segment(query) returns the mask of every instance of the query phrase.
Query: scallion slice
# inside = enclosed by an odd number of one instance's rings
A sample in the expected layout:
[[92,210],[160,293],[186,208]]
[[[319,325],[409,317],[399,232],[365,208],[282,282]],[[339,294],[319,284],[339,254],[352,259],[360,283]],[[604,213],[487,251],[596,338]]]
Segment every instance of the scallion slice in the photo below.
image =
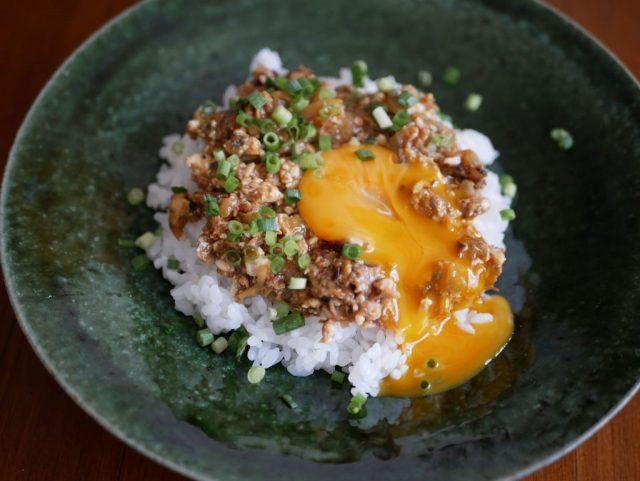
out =
[[574,141],[572,135],[566,130],[562,128],[556,128],[550,131],[550,137],[556,142],[558,146],[561,150],[566,151],[570,150],[574,146]]
[[316,136],[317,132],[316,127],[312,124],[306,124],[302,126],[301,126],[299,134],[300,138],[305,139],[312,139]]
[[361,256],[362,252],[362,247],[357,244],[345,244],[342,249],[342,256],[348,259],[353,260],[357,259]]
[[277,228],[277,220],[274,218],[259,218],[255,220],[259,232],[264,232],[275,231]]
[[170,258],[172,259],[168,259],[167,264],[167,268],[170,270],[179,270],[180,268],[180,262],[176,259]]
[[228,159],[224,159],[218,163],[216,171],[216,176],[218,179],[225,180],[228,178],[231,173],[233,167],[231,163]]
[[368,72],[368,67],[366,63],[362,60],[357,60],[352,64],[351,69],[353,85],[359,88],[364,87],[364,80],[367,76]]
[[226,158],[226,156],[224,150],[220,149],[216,149],[213,154],[214,158],[217,162],[220,162]]
[[317,95],[319,100],[323,100],[336,97],[336,91],[332,89],[328,88],[322,88],[318,91]]
[[262,141],[267,151],[274,152],[278,150],[281,144],[279,136],[274,132],[271,131],[264,134]]
[[411,119],[410,115],[405,111],[398,111],[394,116],[392,120],[393,127],[392,125],[393,130],[397,131],[409,123]]
[[282,105],[278,105],[274,110],[272,114],[272,118],[281,126],[285,126],[293,119],[293,114]]
[[223,259],[228,263],[235,267],[239,266],[242,261],[242,257],[238,251],[231,249],[225,252],[223,256]]
[[139,188],[135,187],[130,190],[127,195],[127,200],[130,205],[136,206],[143,202],[145,198],[145,195],[143,190]]
[[252,117],[241,110],[237,113],[236,118],[236,123],[241,126],[243,127],[247,127],[248,126],[248,122],[250,121]]
[[293,240],[294,239],[289,239],[284,242],[283,247],[284,254],[289,258],[293,257],[294,255],[298,253],[299,249],[298,243]]
[[220,354],[226,350],[228,346],[228,342],[227,339],[221,336],[222,337],[217,338],[211,345],[212,350],[217,354]]
[[500,182],[501,188],[503,195],[512,198],[516,196],[517,190],[517,186],[514,181],[513,176],[505,174],[500,177]]
[[414,105],[418,102],[418,99],[413,95],[409,92],[405,91],[402,91],[398,96],[396,100],[398,104],[406,108],[408,108]]
[[303,316],[300,312],[296,311],[289,314],[279,318],[273,321],[272,323],[274,331],[277,335],[281,335],[299,328],[305,326],[305,320]]
[[254,90],[249,94],[248,99],[252,106],[257,110],[261,109],[267,102],[267,101],[264,97],[258,90]]
[[270,265],[270,270],[271,270],[273,274],[277,274],[282,271],[285,265],[285,259],[280,255],[271,255],[270,257],[269,255]]
[[480,107],[483,101],[482,95],[475,93],[470,93],[467,98],[464,105],[467,110],[471,112],[476,112]]
[[323,134],[321,136],[320,134],[318,141],[320,150],[325,151],[331,150],[332,146],[332,140],[331,136]]
[[358,149],[354,152],[357,157],[362,161],[367,161],[374,160],[376,157],[374,153],[370,150],[362,148]]
[[345,373],[339,370],[335,370],[331,375],[331,381],[338,384],[343,384],[345,377]]
[[379,79],[376,81],[379,91],[384,92],[388,92],[394,89],[395,83],[392,77],[383,77]]
[[201,329],[204,327],[205,327],[205,322],[202,316],[197,312],[195,312],[192,316],[193,319],[196,325]]
[[287,394],[282,394],[284,395],[280,395],[280,399],[291,409],[295,409],[298,408],[298,404],[294,401],[291,395]]
[[302,155],[301,155],[299,159],[299,163],[301,168],[306,170],[311,169],[315,169],[321,166],[321,157],[316,153],[307,153]]
[[303,88],[301,84],[298,79],[289,79],[287,82],[287,89],[289,93],[294,94],[298,93],[298,92],[302,91]]
[[456,85],[459,81],[461,76],[461,72],[458,68],[454,67],[449,67],[444,71],[443,79],[446,83],[450,85]]
[[150,264],[150,260],[149,259],[146,255],[142,254],[135,257],[131,260],[131,264],[134,270],[139,271],[143,270]]
[[306,269],[310,264],[311,262],[311,258],[309,254],[302,254],[304,255],[299,255],[297,261],[298,267],[302,270]]
[[377,124],[378,124],[379,128],[384,129],[390,128],[394,125],[392,121],[385,109],[381,106],[377,106],[372,112],[372,115]]
[[247,377],[249,383],[254,384],[258,384],[264,379],[266,372],[265,368],[262,366],[253,366],[248,370]]
[[286,189],[284,193],[284,196],[286,203],[291,205],[294,204],[298,203],[301,199],[301,194],[300,190],[296,189]]
[[215,196],[206,193],[203,197],[206,207],[206,213],[207,217],[212,217],[220,215],[220,208],[217,200]]
[[254,245],[249,245],[245,247],[244,251],[244,255],[246,260],[251,262],[259,258],[263,253],[262,249],[258,246]]
[[146,232],[140,236],[135,240],[135,246],[139,247],[141,249],[145,250],[149,248],[153,244],[155,240],[155,236],[154,234],[150,232]]
[[265,244],[270,247],[274,245],[276,245],[275,244],[277,240],[277,235],[275,231],[267,231],[265,234]]
[[248,332],[244,326],[241,326],[236,330],[229,336],[228,343],[229,347],[234,353],[235,357],[239,360],[246,347],[248,338],[250,337]]
[[231,193],[235,191],[240,184],[240,182],[237,178],[233,176],[229,176],[225,181],[223,186],[226,192]]
[[280,318],[286,316],[290,311],[290,305],[287,303],[283,301],[276,300],[274,303],[274,307],[276,312],[277,317]]
[[349,414],[354,416],[360,414],[367,400],[366,396],[360,393],[358,393],[352,397],[347,408]]
[[509,222],[515,219],[516,218],[516,214],[514,210],[510,208],[508,208],[500,211],[500,215],[502,219],[503,220]]
[[303,96],[299,96],[294,98],[291,102],[291,107],[294,111],[299,112],[303,111],[309,104],[309,100]]
[[264,158],[266,168],[268,173],[274,174],[278,172],[280,168],[281,163],[280,159],[276,154],[268,151]]
[[307,279],[304,277],[290,277],[288,285],[288,289],[293,290],[302,290],[306,288],[307,283]]
[[198,343],[201,347],[203,347],[207,346],[213,342],[214,338],[212,332],[207,328],[199,330],[196,334],[196,338]]

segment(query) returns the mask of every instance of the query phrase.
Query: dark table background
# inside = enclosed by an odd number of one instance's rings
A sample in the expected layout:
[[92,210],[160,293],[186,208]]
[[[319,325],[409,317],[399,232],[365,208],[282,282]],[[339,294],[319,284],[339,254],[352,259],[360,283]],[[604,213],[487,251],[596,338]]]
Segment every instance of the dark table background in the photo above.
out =
[[[0,288],[0,481],[25,480],[43,481],[52,480],[72,481],[83,480],[179,481],[184,479],[138,454],[108,433],[74,404],[43,367],[28,344],[17,323],[2,284]],[[2,97],[0,116],[0,164],[3,168],[13,139],[31,103],[50,75],[75,48],[105,22],[134,2],[130,0],[0,0],[0,90]],[[640,481],[640,394],[632,400],[621,413],[587,442],[554,464],[530,477],[525,481]],[[550,0],[554,4],[597,36],[640,78],[640,0]]]

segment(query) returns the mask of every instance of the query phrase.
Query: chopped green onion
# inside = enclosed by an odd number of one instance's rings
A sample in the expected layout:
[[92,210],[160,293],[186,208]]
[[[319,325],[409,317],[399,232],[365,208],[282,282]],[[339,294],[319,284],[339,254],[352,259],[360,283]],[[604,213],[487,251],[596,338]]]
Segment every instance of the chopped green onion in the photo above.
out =
[[[254,219],[249,222],[248,228],[242,233],[247,237],[251,237],[255,236],[260,232],[258,228],[257,221],[257,219]],[[239,238],[239,235],[236,235],[235,238]]]
[[287,79],[283,76],[279,76],[271,80],[270,78],[267,83],[271,84],[280,90],[285,90],[287,87]]
[[196,324],[199,328],[203,328],[205,326],[205,322],[203,318],[199,313],[195,312],[192,316],[193,319]]
[[254,90],[249,94],[248,99],[252,106],[257,110],[261,109],[267,102],[267,101],[264,97],[258,90]]
[[267,118],[263,119],[255,119],[253,120],[254,124],[258,126],[263,134],[267,132],[275,130],[277,127],[276,123],[271,119]]
[[298,203],[301,199],[301,194],[300,190],[296,189],[286,189],[284,193],[284,198],[287,204],[291,204],[290,205]]
[[179,270],[180,268],[180,262],[176,259],[172,259],[174,258],[167,260],[167,268],[170,270]]
[[454,67],[448,67],[444,73],[443,79],[446,83],[450,85],[456,85],[459,81],[461,76],[461,72],[458,68]]
[[178,186],[171,187],[171,189],[174,194],[179,194],[188,193],[188,190],[184,187],[179,186]]
[[312,139],[316,136],[317,132],[316,127],[312,124],[304,124],[300,129],[300,138],[305,139]]
[[265,368],[262,366],[253,366],[248,370],[247,377],[249,383],[254,384],[258,384],[264,379],[266,372]]
[[228,344],[231,349],[234,353],[237,360],[239,360],[246,347],[248,338],[250,337],[248,332],[244,326],[241,326],[230,335],[228,340]]
[[433,134],[428,145],[436,147],[450,147],[453,143],[453,139],[451,136],[444,134]]
[[392,120],[393,125],[392,129],[396,131],[399,130],[410,122],[411,118],[409,114],[405,111],[398,111],[394,116]]
[[406,108],[408,108],[414,105],[418,102],[418,99],[413,95],[410,92],[404,91],[398,95],[397,100],[398,104]]
[[279,104],[274,110],[271,117],[281,126],[286,126],[291,121],[293,117],[292,113],[283,106]]
[[290,140],[294,140],[299,138],[300,136],[300,126],[296,125],[289,128],[288,127],[289,136]]
[[297,260],[298,266],[299,268],[303,270],[310,265],[311,261],[311,258],[309,254],[304,254],[299,256]]
[[331,136],[323,134],[319,136],[319,146],[320,150],[325,151],[331,150],[332,146],[332,140]]
[[225,152],[221,149],[216,149],[213,154],[215,160],[219,162],[220,162],[226,158]]
[[229,176],[225,181],[223,186],[226,192],[230,193],[236,190],[239,185],[240,185],[240,181],[235,177],[233,176]]
[[219,216],[220,214],[220,208],[217,200],[215,196],[208,194],[203,195],[203,199],[206,205],[206,214],[208,217]]
[[363,408],[367,400],[366,396],[360,393],[353,396],[348,405],[347,410],[349,414],[354,415],[358,415]]
[[289,258],[293,257],[294,255],[298,253],[299,249],[299,247],[297,243],[293,240],[292,239],[288,239],[288,240],[284,242],[283,249],[285,255]]
[[218,179],[225,180],[228,178],[231,173],[233,167],[231,163],[228,159],[224,159],[218,163],[216,171],[216,176]]
[[345,379],[345,373],[339,370],[335,370],[331,375],[331,381],[338,384],[343,384],[343,383]]
[[480,107],[483,101],[482,95],[475,93],[470,93],[467,98],[464,105],[466,109],[472,112],[477,111]]
[[132,247],[136,246],[135,240],[129,239],[124,239],[120,238],[117,242],[119,247]]
[[223,259],[234,267],[236,267],[241,264],[242,258],[239,252],[235,250],[231,249],[225,252],[223,256]]
[[362,247],[357,244],[345,244],[342,249],[342,256],[348,259],[353,260],[357,259],[361,256],[362,252]]
[[317,95],[319,100],[323,100],[336,97],[336,91],[332,89],[328,88],[323,88],[319,90]]
[[282,256],[284,253],[284,249],[282,244],[280,243],[276,243],[270,247],[270,254],[277,256]]
[[134,206],[138,205],[144,201],[145,197],[144,191],[137,187],[130,190],[127,195],[127,200],[130,205]]
[[266,168],[268,173],[274,174],[278,172],[280,168],[280,158],[275,154],[271,152],[267,152],[264,158]]
[[340,110],[337,105],[333,104],[327,104],[322,107],[319,111],[319,115],[324,118],[327,119],[338,114]]
[[302,290],[306,288],[307,283],[307,279],[303,277],[290,277],[288,285],[288,289],[293,290]]
[[362,161],[367,161],[374,160],[376,157],[374,153],[370,150],[361,148],[362,149],[358,149],[354,152],[357,157]]
[[236,119],[236,123],[243,127],[247,127],[249,121],[252,117],[244,112],[245,111],[239,111],[237,114]]
[[217,354],[221,354],[223,352],[227,349],[229,343],[228,343],[227,339],[221,336],[221,337],[217,338],[211,345],[212,350]]
[[377,80],[377,84],[379,91],[384,92],[388,92],[394,89],[395,83],[392,77],[383,77]]
[[305,320],[302,314],[297,311],[295,311],[285,316],[278,318],[272,322],[274,332],[278,335],[281,335],[285,333],[290,332],[304,326],[305,324]]
[[199,330],[196,334],[196,338],[198,343],[201,347],[203,347],[207,346],[213,342],[214,338],[212,332],[207,328]]
[[368,73],[368,67],[366,63],[362,60],[358,60],[353,63],[351,67],[352,79],[353,85],[356,87],[364,87],[364,80]]
[[259,216],[262,218],[274,218],[278,215],[277,214],[274,210],[267,206],[262,206],[259,210]]
[[299,96],[300,97],[295,97],[291,102],[291,107],[294,111],[299,112],[300,112],[306,108],[309,104],[309,100],[305,97]]
[[431,85],[433,81],[433,76],[430,71],[424,70],[420,70],[418,73],[418,79],[421,85],[427,87]]
[[299,81],[298,79],[289,79],[287,82],[287,89],[291,94],[295,94],[301,91],[302,90],[302,86]]
[[517,186],[514,181],[513,177],[509,175],[502,175],[500,178],[500,183],[503,195],[512,198],[516,196],[517,190]]
[[139,271],[143,270],[150,264],[150,260],[149,259],[146,255],[142,254],[135,257],[131,260],[131,264],[134,269],[134,270]]
[[274,303],[274,309],[275,307],[277,317],[280,318],[285,316],[290,313],[290,308],[289,304],[283,301],[276,300]]
[[240,157],[236,154],[232,154],[234,155],[229,156],[226,160],[231,164],[232,168],[236,168],[240,163]]
[[508,221],[508,222],[513,220],[516,218],[516,214],[514,210],[510,208],[508,208],[500,211],[500,215],[502,219],[503,220]]
[[238,235],[242,233],[244,229],[244,227],[242,223],[236,220],[230,220],[227,225],[228,233],[232,235]]
[[277,274],[282,271],[285,265],[285,259],[280,255],[271,255],[270,257],[269,255],[270,265],[270,270],[271,270],[273,274]]
[[178,141],[176,142],[174,142],[171,147],[172,152],[177,155],[181,155],[183,153],[184,149],[184,145],[182,142]]
[[277,229],[277,220],[274,218],[259,218],[255,221],[259,232],[263,232],[274,231]]
[[244,250],[245,259],[249,261],[253,261],[259,258],[263,253],[262,249],[260,247],[253,245],[248,245]]
[[276,232],[272,231],[267,231],[265,234],[265,242],[267,246],[274,246],[277,240],[277,236]]
[[574,141],[572,135],[566,130],[562,128],[556,128],[550,131],[550,137],[556,142],[558,146],[561,150],[566,151],[570,150],[574,146]]
[[155,240],[155,236],[154,234],[150,232],[146,232],[140,236],[135,240],[135,246],[139,247],[141,249],[145,250],[149,248],[153,244]]
[[284,395],[280,395],[280,399],[291,409],[295,409],[298,408],[298,404],[294,401],[291,395],[287,394],[282,394]]
[[278,135],[274,132],[267,132],[263,137],[262,141],[264,145],[266,150],[273,152],[278,150],[280,146],[280,139]]
[[383,106],[378,106],[372,111],[372,115],[374,119],[378,125],[380,129],[386,129],[392,127],[393,123],[391,119],[386,111]]
[[300,156],[299,163],[301,168],[306,170],[313,169],[317,168],[321,166],[321,157],[316,153],[307,153]]

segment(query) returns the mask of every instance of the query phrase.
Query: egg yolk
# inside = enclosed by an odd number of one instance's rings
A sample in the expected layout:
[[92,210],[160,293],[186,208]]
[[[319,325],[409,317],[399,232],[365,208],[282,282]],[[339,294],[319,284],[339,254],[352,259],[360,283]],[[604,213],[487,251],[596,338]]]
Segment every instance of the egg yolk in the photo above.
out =
[[[362,259],[369,264],[381,266],[389,276],[397,281],[397,310],[382,320],[385,327],[397,334],[409,356],[407,371],[398,379],[387,378],[383,381],[380,394],[392,396],[415,396],[440,392],[464,382],[481,370],[504,346],[512,335],[513,321],[509,304],[501,296],[484,296],[490,274],[485,264],[458,256],[459,243],[473,228],[468,221],[445,222],[431,219],[411,206],[412,189],[419,182],[427,182],[435,192],[453,206],[459,194],[434,164],[396,163],[392,150],[376,145],[346,145],[323,153],[324,167],[317,172],[307,171],[300,184],[302,199],[298,205],[302,217],[313,233],[321,239],[336,243],[355,242],[364,244]],[[492,321],[467,324],[467,329],[460,329],[453,314],[462,309],[493,315]],[[354,152],[363,147],[375,154],[375,160],[361,161]],[[455,286],[456,297],[442,295],[452,290],[451,283]]]

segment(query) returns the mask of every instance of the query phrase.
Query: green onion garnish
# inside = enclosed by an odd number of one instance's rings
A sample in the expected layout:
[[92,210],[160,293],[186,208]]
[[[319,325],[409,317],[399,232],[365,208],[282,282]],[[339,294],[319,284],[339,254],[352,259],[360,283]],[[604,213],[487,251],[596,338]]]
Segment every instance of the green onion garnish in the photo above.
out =
[[348,405],[347,410],[350,415],[358,415],[362,410],[367,400],[366,396],[360,393],[353,396]]
[[230,193],[235,191],[240,184],[240,182],[237,178],[233,176],[229,176],[225,181],[223,186],[226,192]]
[[294,111],[299,112],[303,110],[307,107],[309,103],[308,99],[302,96],[299,96],[294,98],[291,102],[291,107]]
[[277,229],[277,220],[274,218],[259,218],[255,220],[259,232],[263,232],[274,231]]
[[263,95],[257,90],[254,90],[249,94],[248,99],[252,106],[257,110],[261,109],[267,102]]
[[258,384],[264,379],[266,372],[265,368],[261,366],[253,366],[248,370],[247,377],[249,383],[254,384]]
[[176,259],[172,259],[174,258],[167,260],[167,268],[170,270],[179,270],[180,268],[180,262]]
[[394,116],[392,120],[393,127],[392,125],[393,130],[397,131],[409,123],[411,119],[410,115],[405,111],[398,111]]
[[502,219],[509,222],[515,219],[516,218],[516,214],[514,210],[510,208],[508,208],[500,211],[500,215]]
[[331,150],[332,146],[332,140],[331,136],[323,134],[319,136],[319,140],[318,141],[320,150],[325,151]]
[[475,93],[470,93],[467,98],[464,105],[467,110],[473,112],[477,111],[480,107],[483,101],[482,95]]
[[517,190],[517,186],[514,181],[513,176],[504,174],[500,178],[500,182],[501,188],[503,195],[512,198],[516,196]]
[[240,157],[236,154],[232,154],[234,155],[229,156],[226,160],[231,164],[232,168],[236,168],[240,163]]
[[323,88],[319,90],[317,95],[319,100],[323,100],[331,98],[335,98],[336,94],[335,90],[328,88]]
[[134,206],[138,205],[144,201],[145,197],[144,191],[137,187],[130,190],[127,195],[127,200],[130,205]]
[[265,242],[267,246],[274,246],[277,240],[277,236],[276,232],[272,231],[267,231],[265,234]]
[[337,370],[335,370],[331,375],[331,381],[338,384],[343,384],[345,377],[345,373],[341,371]]
[[277,274],[282,271],[285,265],[285,259],[280,255],[271,255],[270,257],[269,255],[270,265],[270,270],[271,270],[273,274]]
[[298,405],[293,399],[291,395],[287,394],[282,394],[284,395],[280,395],[280,399],[291,409],[295,409],[299,406]]
[[352,79],[353,85],[356,87],[364,87],[364,80],[368,73],[368,67],[366,63],[362,60],[358,60],[353,63],[351,67]]
[[272,85],[271,84],[280,90],[285,90],[287,87],[287,79],[283,76],[279,76],[271,80],[270,78],[268,81],[268,85]]
[[219,216],[220,214],[220,208],[217,200],[215,196],[206,193],[203,197],[206,207],[206,214],[208,217]]
[[259,258],[263,253],[262,249],[260,247],[253,245],[247,245],[249,246],[245,247],[244,252],[245,259],[249,261],[253,261]]
[[280,139],[278,135],[274,132],[267,132],[263,137],[262,141],[267,151],[274,152],[278,150],[280,146]]
[[124,239],[120,238],[117,242],[118,246],[123,247],[132,247],[136,246],[135,240],[129,239]]
[[244,229],[244,227],[242,223],[236,220],[230,220],[227,225],[228,233],[232,235],[238,235],[242,233]]
[[574,146],[574,141],[572,135],[566,130],[562,128],[556,128],[550,131],[550,137],[556,142],[558,146],[561,150],[566,151],[570,150]]
[[283,301],[276,300],[274,303],[274,309],[275,307],[277,317],[280,318],[285,316],[290,313],[290,308],[289,304]]
[[264,158],[266,168],[268,173],[274,174],[278,172],[280,168],[280,161],[279,157],[275,154],[271,152],[267,152]]
[[237,360],[239,360],[246,347],[248,338],[250,337],[248,332],[244,326],[241,326],[229,336],[228,343],[229,346],[234,353]]
[[453,143],[453,139],[451,136],[444,134],[433,134],[428,145],[436,147],[450,147]]
[[131,260],[131,264],[134,269],[134,270],[139,271],[143,270],[150,264],[150,260],[147,256],[142,254],[135,257]]
[[277,214],[274,210],[267,206],[264,206],[259,209],[259,216],[262,218],[274,218],[278,215]]
[[225,152],[221,149],[216,149],[213,154],[214,158],[217,162],[220,162],[226,158]]
[[205,322],[203,318],[199,313],[195,312],[192,316],[193,319],[195,323],[199,328],[203,328],[205,326]]
[[298,266],[299,268],[303,270],[310,265],[311,261],[311,258],[309,254],[304,254],[299,256],[297,260]]
[[312,139],[316,136],[317,132],[316,127],[312,124],[304,124],[300,129],[300,138],[305,139]]
[[274,332],[278,335],[281,335],[285,333],[290,332],[301,327],[305,326],[305,320],[303,316],[300,312],[296,311],[282,317],[278,318],[272,322]]
[[406,108],[408,108],[414,105],[418,102],[418,99],[413,95],[410,92],[404,91],[398,95],[397,100],[398,104]]
[[377,84],[379,91],[384,92],[389,92],[389,91],[393,90],[394,86],[395,86],[394,81],[391,77],[383,77],[377,80]]
[[237,114],[236,119],[236,123],[240,125],[240,126],[247,127],[249,122],[252,117],[244,112],[245,111],[239,111]]
[[289,79],[287,82],[287,89],[291,94],[295,94],[301,91],[302,90],[302,86],[298,79]]
[[306,170],[311,169],[315,169],[321,166],[321,157],[316,153],[307,153],[302,155],[301,155],[299,159],[299,163],[301,168]]
[[203,347],[207,346],[213,342],[214,338],[212,332],[207,328],[199,330],[196,334],[196,338],[198,343],[201,347]]
[[212,350],[217,354],[220,354],[226,350],[228,346],[228,342],[226,338],[222,337],[218,337],[211,345]]
[[298,203],[301,199],[301,194],[300,190],[296,189],[286,189],[284,193],[284,196],[286,203],[291,205],[294,204]]
[[297,243],[293,240],[289,239],[284,242],[283,247],[284,254],[289,258],[293,257],[294,255],[298,253],[299,249],[299,247]]
[[223,256],[223,259],[230,264],[235,267],[236,267],[241,264],[242,258],[239,252],[235,250],[231,249],[226,251]]
[[322,107],[319,111],[319,115],[324,118],[327,119],[338,114],[340,110],[337,105],[333,104],[327,104]]
[[293,290],[302,290],[306,288],[307,283],[307,279],[304,277],[290,277],[288,285],[288,289]]
[[280,243],[276,243],[270,247],[270,254],[277,256],[282,256],[284,253],[284,249],[282,244]]
[[418,79],[421,85],[427,87],[431,85],[433,81],[433,76],[430,71],[424,70],[420,70],[418,73]]
[[358,149],[354,152],[357,157],[362,161],[368,161],[373,160],[376,158],[374,153],[370,150],[361,148],[362,149]]
[[461,76],[461,72],[458,68],[454,67],[449,67],[444,71],[443,79],[446,83],[450,85],[456,85],[459,81]]
[[216,176],[218,179],[225,180],[228,178],[231,173],[233,167],[231,163],[228,159],[224,159],[218,163],[216,171]]
[[141,249],[145,250],[149,248],[154,243],[155,239],[155,235],[150,232],[146,232],[140,236],[135,240],[134,244]]
[[171,147],[172,152],[177,155],[181,155],[183,153],[184,149],[184,145],[182,142],[178,141],[176,142],[174,142]]
[[372,114],[373,118],[381,129],[385,129],[389,128],[393,126],[393,122],[386,111],[384,107],[378,106],[372,110]]
[[274,110],[271,117],[281,126],[286,126],[291,121],[293,117],[292,113],[283,106],[279,104]]
[[357,244],[345,244],[342,249],[342,256],[348,259],[353,260],[357,259],[361,256],[362,252],[362,247]]

